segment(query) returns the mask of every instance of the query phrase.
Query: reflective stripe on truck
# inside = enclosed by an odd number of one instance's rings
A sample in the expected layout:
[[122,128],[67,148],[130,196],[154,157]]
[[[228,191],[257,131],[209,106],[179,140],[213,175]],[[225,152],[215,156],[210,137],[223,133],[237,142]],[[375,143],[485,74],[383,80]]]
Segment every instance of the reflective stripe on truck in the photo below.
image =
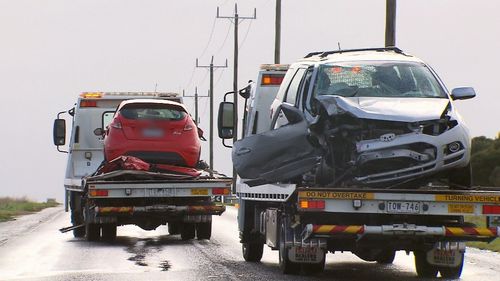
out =
[[481,228],[475,227],[431,227],[408,224],[382,225],[380,226],[353,225],[321,225],[307,224],[305,230],[304,239],[307,239],[313,236],[318,237],[340,235],[342,234],[353,235],[369,234],[374,235],[398,235],[421,236],[434,236],[459,237],[468,238],[473,237],[492,238],[499,237],[500,231],[500,227]]
[[118,207],[95,207],[95,213],[98,215],[127,215],[137,213],[167,213],[190,214],[218,215],[221,215],[225,210],[225,206],[213,205],[203,206],[186,206],[164,205],[150,205],[152,206]]

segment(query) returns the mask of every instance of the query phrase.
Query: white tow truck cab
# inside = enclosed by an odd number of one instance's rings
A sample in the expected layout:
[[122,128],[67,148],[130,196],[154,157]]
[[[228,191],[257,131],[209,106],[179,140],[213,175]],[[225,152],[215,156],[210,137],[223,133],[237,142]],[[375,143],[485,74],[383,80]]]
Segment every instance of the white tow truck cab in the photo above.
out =
[[[163,224],[168,224],[169,234],[181,234],[182,239],[191,239],[196,236],[200,239],[209,239],[211,234],[211,215],[221,215],[225,210],[224,206],[216,205],[211,196],[229,195],[230,179],[202,171],[200,176],[188,178],[160,172],[119,170],[97,175],[94,174],[104,161],[103,144],[104,131],[111,121],[117,108],[122,101],[133,99],[164,99],[182,103],[182,99],[177,93],[137,92],[85,92],[80,95],[74,107],[67,111],[59,113],[54,123],[53,138],[58,151],[68,153],[68,158],[64,183],[66,198],[66,211],[71,210],[72,226],[60,230],[64,232],[72,230],[75,237],[85,237],[90,241],[101,239],[110,241],[116,238],[116,228],[121,225],[134,224],[146,230],[152,230]],[[66,146],[66,120],[61,118],[64,113],[72,117],[70,139]]]
[[[239,201],[238,220],[243,257],[247,261],[261,261],[264,244],[279,252],[279,265],[284,274],[306,273],[314,274],[324,270],[326,252],[350,251],[364,260],[386,264],[393,263],[396,251],[414,252],[417,275],[421,277],[436,277],[439,271],[444,278],[458,278],[461,274],[464,261],[465,241],[492,241],[500,235],[500,190],[485,187],[462,190],[451,190],[446,186],[430,186],[420,189],[388,189],[383,187],[363,188],[347,188],[332,186],[310,186],[288,181],[259,184],[251,183],[244,179],[239,179],[236,188]],[[265,88],[261,83],[264,71],[262,69],[252,92],[246,114],[250,117],[243,124],[246,138],[271,129],[271,104],[278,91],[277,86],[272,89]],[[219,111],[219,137],[232,138],[232,134],[222,134],[232,131],[232,123],[222,120],[232,120],[232,104],[224,103]],[[466,221],[465,216],[483,216],[486,220],[486,227],[475,225]],[[285,71],[281,70],[279,75],[284,75]],[[266,113],[266,118],[258,118]]]

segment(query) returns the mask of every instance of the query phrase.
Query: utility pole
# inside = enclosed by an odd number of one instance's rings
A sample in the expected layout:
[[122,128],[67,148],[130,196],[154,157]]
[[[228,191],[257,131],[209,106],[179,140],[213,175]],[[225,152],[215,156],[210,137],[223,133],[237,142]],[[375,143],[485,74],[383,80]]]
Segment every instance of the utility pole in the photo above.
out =
[[281,33],[281,0],[276,0],[276,6],[275,27],[275,42],[274,59],[274,63],[279,65],[280,61],[280,53]]
[[387,47],[392,46],[396,46],[396,0],[386,0],[386,18],[385,39],[385,46]]
[[201,98],[209,97],[209,95],[203,96],[198,95],[197,91],[197,87],[195,87],[195,94],[193,95],[185,95],[184,89],[183,92],[183,97],[194,97],[195,99],[195,121],[196,125],[198,125],[200,121],[199,116],[199,112],[198,99]]
[[[216,18],[229,19],[234,25],[234,58],[233,73],[234,71],[233,80],[233,85],[234,99],[233,110],[234,114],[233,119],[234,128],[233,137],[233,143],[238,140],[238,27],[240,20],[251,19],[256,19],[256,8],[254,8],[254,15],[251,17],[245,17],[239,16],[237,8],[237,4],[235,2],[235,8],[233,16],[219,16],[219,7],[217,7],[217,13]],[[236,180],[237,174],[233,167],[233,193],[235,193]]]
[[227,66],[227,58],[225,65],[221,65],[217,66],[213,64],[214,57],[212,56],[210,65],[206,66],[208,65],[203,66],[198,64],[198,59],[196,59],[196,67],[201,68],[209,68],[210,74],[210,88],[209,92],[210,102],[209,107],[210,105],[210,123],[209,146],[210,155],[209,159],[210,171],[210,175],[212,175],[212,171],[214,170],[213,159],[213,130],[214,132],[213,124],[213,120],[214,112],[213,114],[214,93],[213,89],[214,87],[213,74],[214,68],[226,68]]

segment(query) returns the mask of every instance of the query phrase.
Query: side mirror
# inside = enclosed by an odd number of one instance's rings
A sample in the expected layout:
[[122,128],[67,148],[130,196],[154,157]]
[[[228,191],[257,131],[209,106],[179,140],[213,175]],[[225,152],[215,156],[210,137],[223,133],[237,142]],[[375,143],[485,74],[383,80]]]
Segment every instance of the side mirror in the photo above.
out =
[[291,105],[286,104],[282,104],[281,107],[281,109],[289,123],[291,124],[295,124],[300,122],[304,120],[303,113],[297,108]]
[[454,100],[461,100],[470,99],[476,96],[475,90],[471,87],[460,87],[452,90],[451,94],[451,98]]
[[101,128],[97,128],[93,131],[94,135],[99,136],[103,136],[105,134],[105,130]]
[[66,133],[66,126],[65,119],[56,119],[54,120],[53,131],[53,139],[54,145],[58,146],[65,145]]
[[233,120],[234,116],[233,103],[231,102],[223,102],[219,104],[218,117],[218,132],[219,138],[224,139],[229,139],[233,138],[234,126]]
[[201,140],[206,141],[206,139],[203,135],[204,133],[202,129],[198,127],[197,128],[198,135]]

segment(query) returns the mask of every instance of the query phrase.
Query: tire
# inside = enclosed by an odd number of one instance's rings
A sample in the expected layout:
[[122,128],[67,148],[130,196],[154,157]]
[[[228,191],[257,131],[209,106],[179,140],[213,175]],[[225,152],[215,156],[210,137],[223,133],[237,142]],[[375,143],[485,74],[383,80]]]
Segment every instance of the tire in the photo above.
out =
[[100,232],[101,228],[99,224],[91,223],[87,223],[85,226],[85,236],[87,241],[95,241],[99,240],[100,236]]
[[190,240],[194,238],[195,236],[195,224],[193,223],[184,223],[184,224],[181,231],[181,239],[184,240]]
[[435,266],[428,263],[426,256],[426,252],[424,251],[414,251],[416,272],[418,276],[424,278],[434,278],[436,277],[438,272],[438,268]]
[[376,261],[377,263],[382,264],[392,264],[395,258],[395,256],[396,252],[392,250],[384,250],[377,256]]
[[440,273],[443,278],[450,279],[456,279],[460,278],[462,272],[464,261],[464,253],[461,253],[461,256],[462,260],[458,267],[440,267],[439,270]]
[[305,274],[308,275],[315,275],[320,273],[324,271],[325,265],[325,258],[326,254],[324,254],[323,257],[322,261],[320,263],[312,264],[305,264],[307,263],[302,264],[302,268]]
[[471,164],[469,163],[466,167],[460,168],[455,169],[449,172],[448,179],[449,184],[451,189],[470,189],[472,186],[472,173]]
[[170,223],[169,221],[168,226],[168,231],[170,235],[176,235],[180,234],[181,223],[177,222],[174,222]]
[[117,226],[114,224],[105,224],[103,225],[102,226],[102,240],[110,242],[114,241],[116,239],[117,231]]
[[281,224],[280,233],[280,237],[279,258],[279,266],[283,274],[296,274],[300,273],[300,264],[290,261],[289,256],[289,250],[285,245],[285,224],[283,223]]
[[212,226],[212,222],[210,221],[208,222],[199,223],[196,225],[197,239],[200,240],[210,240],[211,236]]
[[[84,223],[84,221],[81,203],[81,194],[77,192],[71,192],[70,195],[70,199],[71,219],[72,225],[75,226],[80,225]],[[76,238],[80,238],[85,236],[86,230],[85,232],[85,227],[80,227],[73,230],[73,236]]]
[[262,243],[242,243],[242,253],[245,260],[245,261],[250,262],[258,262],[262,259],[264,248],[264,244]]

